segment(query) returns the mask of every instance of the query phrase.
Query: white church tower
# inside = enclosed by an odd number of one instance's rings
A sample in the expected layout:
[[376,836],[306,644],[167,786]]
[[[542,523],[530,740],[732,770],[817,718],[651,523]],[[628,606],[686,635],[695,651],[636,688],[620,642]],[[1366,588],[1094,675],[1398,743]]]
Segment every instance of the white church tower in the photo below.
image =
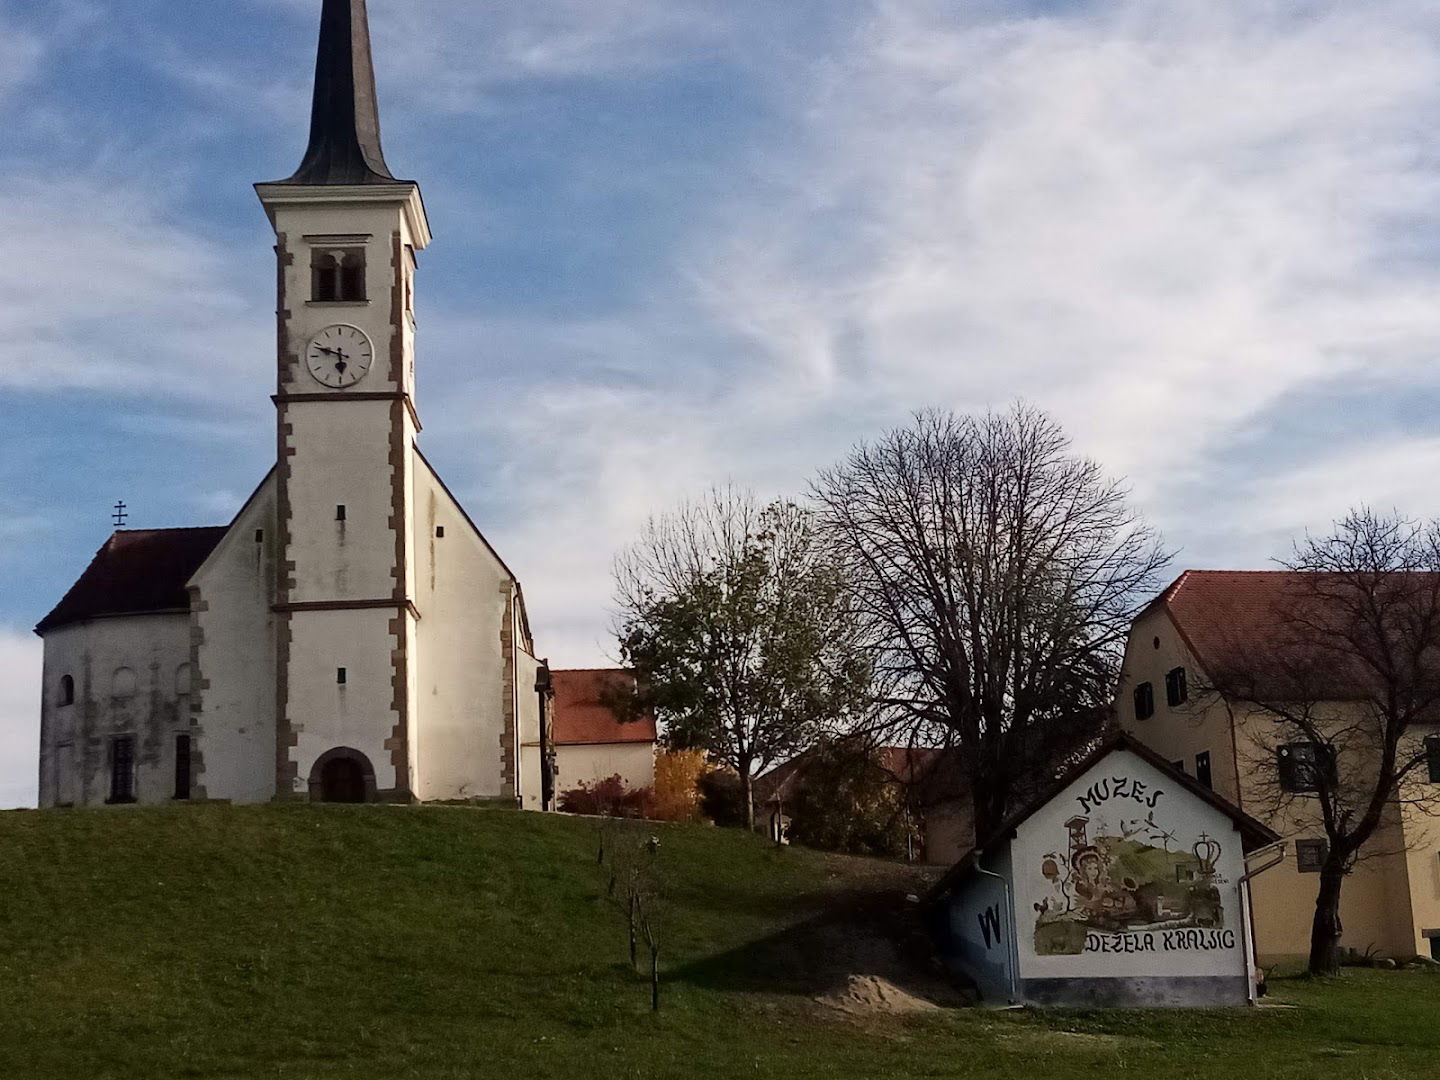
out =
[[408,799],[415,790],[416,653],[414,463],[411,451],[420,425],[415,411],[413,286],[417,255],[431,239],[418,185],[392,177],[382,152],[364,0],[326,0],[323,11],[309,148],[299,169],[288,180],[256,186],[276,233],[278,266],[277,503],[276,668],[279,785],[294,786],[300,763],[343,745],[360,744],[387,796]]
[[[431,235],[418,184],[395,179],[383,159],[365,0],[323,0],[309,145],[299,169],[289,179],[255,185],[275,232],[277,264],[277,464],[227,529],[117,532],[39,631],[46,639],[46,703],[42,714],[41,805],[207,798],[233,801],[503,799],[539,809],[550,804],[548,674],[536,658],[518,582],[419,452],[415,386],[415,273]],[[114,664],[150,679],[122,700],[105,689],[106,669]]]

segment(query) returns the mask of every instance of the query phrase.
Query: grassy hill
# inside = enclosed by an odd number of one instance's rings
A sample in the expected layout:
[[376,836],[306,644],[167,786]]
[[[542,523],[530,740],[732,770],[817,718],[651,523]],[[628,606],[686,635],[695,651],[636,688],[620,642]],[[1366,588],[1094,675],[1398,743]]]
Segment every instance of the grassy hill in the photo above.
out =
[[903,1016],[827,1009],[813,999],[825,979],[872,958],[814,930],[831,914],[883,919],[913,879],[906,868],[797,850],[778,851],[737,831],[644,825],[659,836],[666,879],[664,1009],[652,1016],[645,984],[625,966],[622,921],[602,897],[594,821],[475,809],[306,806],[0,814],[0,1078],[178,1077],[778,1077],[1078,1076],[1122,1068],[1147,1076],[1210,1077],[1219,1069],[1250,1076],[1432,1076],[1440,1047],[1440,976],[1411,972],[1354,974],[1334,985],[1281,984],[1278,997],[1299,1006],[1238,1013],[1004,1013],[949,1009]]

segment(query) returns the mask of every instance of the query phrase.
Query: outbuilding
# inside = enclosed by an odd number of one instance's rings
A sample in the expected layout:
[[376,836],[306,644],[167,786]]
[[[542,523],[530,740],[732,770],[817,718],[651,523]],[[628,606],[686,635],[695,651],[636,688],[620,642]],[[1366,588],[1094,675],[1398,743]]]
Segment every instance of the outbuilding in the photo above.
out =
[[1220,1006],[1253,1003],[1257,983],[1250,918],[1249,879],[1280,858],[1279,836],[1127,735],[1116,734],[1069,770],[1040,798],[1012,817],[950,870],[930,894],[931,915],[945,962],[955,974],[974,982],[986,1002],[1070,1006]]

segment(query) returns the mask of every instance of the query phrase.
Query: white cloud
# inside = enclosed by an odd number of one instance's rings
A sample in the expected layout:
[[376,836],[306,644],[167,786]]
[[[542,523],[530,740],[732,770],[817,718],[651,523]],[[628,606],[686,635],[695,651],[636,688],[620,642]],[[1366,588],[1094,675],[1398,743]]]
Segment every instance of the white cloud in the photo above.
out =
[[41,672],[41,642],[34,634],[0,627],[0,809],[35,805],[38,761]]
[[[1420,241],[1440,227],[1439,142],[1431,119],[1440,107],[1440,17],[1421,6],[1128,0],[1049,17],[962,16],[941,0],[879,0],[842,49],[773,78],[794,109],[784,142],[758,147],[728,200],[697,213],[695,227],[651,302],[615,317],[636,329],[637,346],[600,373],[589,369],[558,390],[549,371],[484,421],[527,449],[506,486],[551,493],[505,538],[519,549],[542,647],[551,628],[598,660],[609,555],[652,510],[719,479],[797,491],[814,468],[918,406],[986,407],[1024,396],[1053,411],[1087,451],[1135,481],[1137,497],[1183,546],[1199,536],[1243,565],[1260,565],[1305,526],[1323,527],[1346,502],[1381,499],[1428,514],[1435,503],[1429,443],[1386,432],[1353,432],[1331,460],[1294,466],[1255,428],[1309,386],[1377,376],[1411,388],[1440,386],[1440,269]],[[1216,495],[1217,456],[1243,436],[1256,447],[1255,475]],[[669,331],[647,349],[643,332],[689,320],[690,340]],[[562,331],[533,327],[540,358]],[[1251,502],[1278,492],[1265,515],[1251,515]],[[1364,452],[1372,440],[1384,440],[1383,462]],[[640,387],[615,390],[615,369]]]
[[20,256],[0,262],[0,386],[31,391],[101,389],[139,396],[234,401],[268,369],[254,360],[274,349],[268,314],[258,301],[264,285],[238,286],[234,261],[218,244],[159,215],[154,194],[114,177],[96,174],[58,181],[11,173],[0,190],[0,219],[6,222],[8,246]]

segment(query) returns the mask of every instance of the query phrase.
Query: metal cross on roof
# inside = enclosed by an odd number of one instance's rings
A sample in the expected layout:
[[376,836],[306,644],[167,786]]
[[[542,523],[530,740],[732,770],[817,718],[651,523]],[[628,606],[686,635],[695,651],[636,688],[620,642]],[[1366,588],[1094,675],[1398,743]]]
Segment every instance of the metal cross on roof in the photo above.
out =
[[117,528],[125,525],[128,514],[126,505],[122,500],[117,502],[112,512],[114,517],[113,523]]

